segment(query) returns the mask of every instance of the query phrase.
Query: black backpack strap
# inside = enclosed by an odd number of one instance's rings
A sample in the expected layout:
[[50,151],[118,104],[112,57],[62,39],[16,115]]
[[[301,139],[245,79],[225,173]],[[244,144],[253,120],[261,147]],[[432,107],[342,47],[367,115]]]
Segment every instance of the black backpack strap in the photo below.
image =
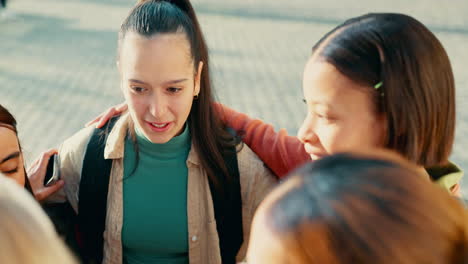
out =
[[[219,191],[211,180],[209,180],[209,184],[212,197],[219,241],[221,256],[223,264],[236,264],[236,256],[243,243],[242,210],[242,202],[240,180],[237,157],[237,151],[235,146],[234,146],[224,151],[223,158],[228,170],[230,178],[219,177],[221,186],[223,186],[223,192]],[[223,173],[219,171],[218,175],[223,175]],[[234,133],[230,129],[231,134]]]
[[103,233],[105,229],[105,222],[106,218],[108,189],[112,160],[108,160],[104,159],[104,151],[108,133],[111,131],[118,118],[114,117],[103,128],[94,130],[87,147],[83,162],[79,191],[78,214],[78,224],[81,243],[81,256],[85,263],[101,263],[103,258],[103,244],[104,242]]
[[[80,182],[78,223],[81,236],[81,257],[87,263],[101,263],[103,258],[103,234],[105,227],[108,187],[112,160],[104,160],[104,149],[107,136],[103,136],[103,130],[111,131],[113,126],[118,118],[114,118],[102,129],[95,129],[86,150]],[[240,183],[240,178],[237,159],[237,151],[235,145],[223,152],[223,158],[228,169],[230,179],[220,178],[220,184],[224,187],[222,192],[216,189],[213,182],[209,181],[210,189],[212,196],[219,240],[222,262],[224,264],[236,264],[236,256],[243,242],[242,213],[242,203]],[[218,175],[224,175],[220,171]]]
[[79,246],[76,235],[76,224],[77,217],[75,212],[69,202],[65,202],[63,203],[46,203],[41,205],[43,209],[51,220],[54,225],[56,231],[59,235],[64,241],[69,248],[76,256],[80,257],[81,248]]

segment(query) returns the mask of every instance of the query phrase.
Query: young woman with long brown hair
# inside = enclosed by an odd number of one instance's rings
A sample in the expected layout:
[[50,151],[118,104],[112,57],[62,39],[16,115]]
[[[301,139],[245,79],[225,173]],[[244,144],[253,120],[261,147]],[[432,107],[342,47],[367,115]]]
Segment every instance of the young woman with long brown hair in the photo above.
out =
[[[246,242],[249,235],[251,219],[257,206],[276,182],[269,171],[248,147],[238,145],[237,136],[231,134],[221,122],[213,106],[213,98],[209,73],[209,60],[206,44],[193,8],[188,0],[173,0],[169,1],[145,0],[137,3],[122,24],[119,34],[118,66],[121,79],[121,89],[129,106],[129,113],[120,117],[107,136],[101,157],[112,161],[105,212],[105,227],[98,237],[103,240],[94,250],[103,249],[90,257],[92,261],[108,263],[234,263],[245,255]],[[56,202],[68,201],[79,215],[83,214],[82,205],[83,173],[88,145],[95,130],[87,127],[65,141],[59,150],[60,160],[60,173],[65,182],[64,190],[51,199]],[[224,158],[227,152],[232,152],[237,163],[238,176],[237,180],[231,175],[232,163]],[[241,227],[235,230],[224,230],[236,238],[228,241],[220,228],[233,221]],[[90,223],[98,225],[101,220],[91,216]],[[238,206],[231,203],[237,194],[240,200]],[[223,196],[224,202],[217,208],[218,196]],[[240,185],[232,191],[231,185]]]

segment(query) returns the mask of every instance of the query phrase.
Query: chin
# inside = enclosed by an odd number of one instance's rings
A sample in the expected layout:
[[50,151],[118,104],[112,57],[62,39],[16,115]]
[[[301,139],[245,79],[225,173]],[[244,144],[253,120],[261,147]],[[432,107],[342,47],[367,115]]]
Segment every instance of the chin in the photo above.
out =
[[164,136],[150,136],[152,137],[147,137],[152,143],[157,144],[164,144],[170,141],[173,137],[172,135],[172,137]]
[[322,158],[323,156],[324,158],[324,155],[310,154],[309,155],[312,161],[313,160],[314,161]]
[[173,134],[168,131],[169,132],[163,133],[162,133],[158,135],[151,131],[151,132],[144,130],[144,135],[151,143],[158,144],[163,144],[169,142],[174,136]]

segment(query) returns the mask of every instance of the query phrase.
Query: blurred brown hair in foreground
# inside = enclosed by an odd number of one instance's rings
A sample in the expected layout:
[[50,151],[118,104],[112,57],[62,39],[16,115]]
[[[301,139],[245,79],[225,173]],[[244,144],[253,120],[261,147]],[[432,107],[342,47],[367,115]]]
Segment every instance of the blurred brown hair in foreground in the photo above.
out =
[[72,264],[77,263],[56,233],[52,224],[33,197],[13,181],[0,174],[0,263],[17,264],[42,264],[49,263]]
[[317,263],[340,264],[349,263],[372,264],[377,263],[382,264],[393,263],[406,264],[423,263],[427,264],[436,263],[463,264],[468,262],[468,215],[462,204],[439,187],[431,183],[426,176],[398,157],[384,153],[371,156],[362,154],[337,154],[308,164],[296,171],[283,183],[265,199],[256,214],[253,225],[248,255],[249,264]]

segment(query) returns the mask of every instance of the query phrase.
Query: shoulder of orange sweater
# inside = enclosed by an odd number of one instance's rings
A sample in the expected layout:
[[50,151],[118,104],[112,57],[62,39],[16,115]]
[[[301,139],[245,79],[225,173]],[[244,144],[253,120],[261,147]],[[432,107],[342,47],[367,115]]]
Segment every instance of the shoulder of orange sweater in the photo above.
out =
[[248,124],[249,122],[253,120],[253,119],[246,114],[244,113],[239,112],[220,103],[214,103],[213,106],[215,110],[218,114],[224,124],[230,127],[238,132],[242,131],[246,128],[244,126]]
[[243,140],[277,176],[281,178],[285,176],[290,172],[301,165],[310,160],[310,156],[305,151],[302,144],[297,137],[290,136],[285,129],[280,129],[277,133],[272,125],[265,123],[260,120],[255,119],[244,124],[244,135]]
[[309,156],[305,151],[301,143],[297,137],[288,135],[285,129],[281,129],[277,133],[271,124],[266,123],[259,119],[254,119],[243,113],[239,112],[219,103],[215,103],[214,107],[222,117],[226,125],[243,134],[243,142],[249,146],[259,157],[277,176],[282,177],[295,168],[310,160]]
[[278,171],[278,176],[281,178],[285,176],[292,171],[307,162],[311,160],[309,155],[306,153],[302,143],[297,137],[288,135],[286,129],[280,129],[276,135],[272,145],[276,146],[268,151],[278,152],[278,158],[282,160],[283,166],[282,171]]

